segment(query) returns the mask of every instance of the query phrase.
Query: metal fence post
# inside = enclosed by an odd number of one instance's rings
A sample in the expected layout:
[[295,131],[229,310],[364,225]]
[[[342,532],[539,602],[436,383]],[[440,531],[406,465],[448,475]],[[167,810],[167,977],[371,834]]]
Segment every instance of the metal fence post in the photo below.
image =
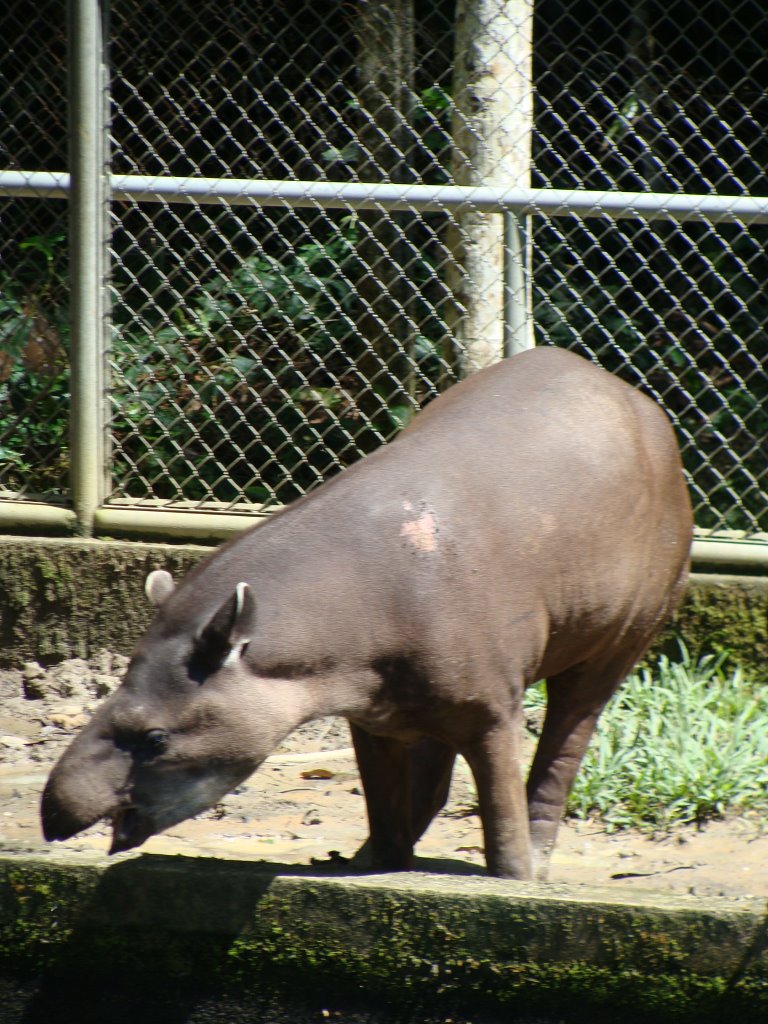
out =
[[534,347],[533,324],[530,281],[530,243],[529,218],[520,218],[510,211],[504,211],[504,357],[510,356]]
[[[533,57],[533,4],[528,0],[459,0],[456,9],[453,85],[453,177],[458,185],[527,186],[530,180],[533,125],[532,61]],[[512,309],[515,298],[523,299],[511,279],[510,219],[470,208],[459,213],[450,238],[455,263],[449,266],[448,278],[458,303],[451,311],[452,328],[462,351],[462,373],[469,373],[496,361],[508,351],[510,329],[522,333],[520,326],[510,327],[510,318],[524,320],[525,312]]]
[[105,59],[107,0],[68,0],[70,144],[69,161],[71,178],[70,209],[71,351],[71,415],[70,424],[71,466],[70,487],[80,535],[92,535],[95,511],[103,502],[106,491],[105,429],[106,415],[105,375],[105,342],[107,326],[105,296],[107,254],[107,83]]

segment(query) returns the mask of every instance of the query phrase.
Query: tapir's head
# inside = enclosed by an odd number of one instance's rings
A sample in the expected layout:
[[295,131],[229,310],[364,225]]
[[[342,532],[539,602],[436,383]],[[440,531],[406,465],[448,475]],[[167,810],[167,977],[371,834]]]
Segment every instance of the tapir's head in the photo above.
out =
[[174,585],[169,573],[159,571],[149,575],[145,590],[153,603],[160,606],[152,626],[135,653],[122,686],[99,709],[54,767],[43,793],[41,811],[45,839],[67,839],[104,818],[113,826],[112,854],[138,846],[150,836],[208,808],[249,776],[296,722],[286,723],[284,711],[273,706],[266,688],[254,706],[259,681],[253,679],[243,655],[255,629],[256,609],[251,589],[243,582],[201,623],[191,629],[173,609]]

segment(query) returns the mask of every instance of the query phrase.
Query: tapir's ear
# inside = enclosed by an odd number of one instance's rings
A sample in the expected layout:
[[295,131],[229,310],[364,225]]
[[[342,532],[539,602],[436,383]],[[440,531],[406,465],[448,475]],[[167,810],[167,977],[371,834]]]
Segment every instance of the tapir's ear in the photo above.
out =
[[165,570],[156,570],[149,573],[145,582],[145,593],[151,603],[157,607],[163,604],[175,589],[175,583],[170,573]]
[[251,589],[247,583],[239,582],[231,597],[227,599],[213,616],[201,634],[201,639],[204,643],[223,649],[240,649],[251,640],[255,632],[257,615],[256,602]]

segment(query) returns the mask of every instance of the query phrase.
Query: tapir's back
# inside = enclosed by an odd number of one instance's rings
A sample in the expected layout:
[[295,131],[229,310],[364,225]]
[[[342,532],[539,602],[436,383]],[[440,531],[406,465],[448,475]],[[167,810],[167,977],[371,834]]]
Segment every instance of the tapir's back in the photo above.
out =
[[[418,434],[420,445],[449,452],[460,461],[465,455],[471,459],[482,453],[482,445],[495,456],[505,446],[507,468],[517,468],[519,458],[530,456],[536,463],[546,458],[548,469],[554,469],[558,461],[558,450],[547,449],[555,442],[574,455],[581,445],[583,456],[594,464],[596,453],[613,448],[605,429],[617,434],[616,443],[624,447],[641,442],[651,446],[663,465],[672,464],[678,477],[680,462],[672,428],[659,407],[635,388],[568,351],[550,347],[533,349],[501,362],[466,379],[426,407],[401,436],[401,440]],[[646,467],[652,474],[662,467],[658,465]]]
[[[340,605],[354,613],[348,643],[385,649],[409,634],[417,646],[458,658],[462,642],[504,646],[503,656],[527,646],[579,656],[581,644],[623,629],[631,618],[639,629],[663,616],[685,571],[691,535],[690,509],[673,432],[663,412],[648,397],[568,351],[542,347],[513,357],[458,384],[429,405],[398,438],[260,526],[227,544],[211,557],[212,575],[203,562],[188,578],[173,606],[175,616],[204,616],[239,579],[250,583],[283,624],[300,617],[301,629],[285,631],[295,652],[298,643],[331,656],[336,634],[328,619]],[[196,580],[206,573],[208,603],[202,605]]]
[[488,526],[493,520],[535,516],[538,530],[556,515],[561,530],[583,536],[604,532],[615,519],[622,533],[657,531],[663,524],[690,539],[690,508],[675,437],[667,417],[654,402],[624,382],[568,351],[541,347],[508,359],[462,382],[429,405],[394,444],[380,454],[388,463],[388,475],[421,489],[423,501],[429,494],[474,510]]
[[557,650],[564,645],[571,654],[600,636],[630,628],[651,631],[677,598],[686,569],[692,530],[690,506],[674,434],[666,417],[656,404],[625,383],[568,351],[544,348],[518,355],[466,380],[429,405],[387,451],[367,480],[390,505],[386,515],[398,517],[405,547],[419,557],[413,567],[428,588],[431,575],[440,617],[456,622],[476,616],[470,628],[484,636],[517,634],[516,620],[527,641],[538,632],[548,634],[551,665],[559,666]]

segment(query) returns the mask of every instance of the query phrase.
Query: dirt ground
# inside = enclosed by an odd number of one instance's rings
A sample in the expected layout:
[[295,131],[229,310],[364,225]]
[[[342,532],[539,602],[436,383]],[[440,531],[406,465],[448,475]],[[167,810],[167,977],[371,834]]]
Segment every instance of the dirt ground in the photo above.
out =
[[[211,811],[151,839],[141,850],[149,853],[228,857],[280,864],[321,864],[351,857],[366,837],[365,806],[345,721],[326,718],[301,728],[242,786]],[[712,823],[701,830],[685,827],[659,838],[632,832],[608,835],[598,822],[565,822],[561,829],[551,868],[551,881],[743,898],[768,896],[768,821],[737,819]],[[44,846],[38,822],[38,800],[50,767],[100,700],[117,686],[127,660],[104,651],[89,662],[72,660],[46,670],[31,662],[22,670],[0,672],[0,850],[40,851]],[[417,847],[420,869],[459,873],[483,873],[482,836],[469,769],[459,758],[449,803]],[[109,844],[109,828],[102,824],[58,847],[57,852],[77,858],[82,851],[105,851]]]

